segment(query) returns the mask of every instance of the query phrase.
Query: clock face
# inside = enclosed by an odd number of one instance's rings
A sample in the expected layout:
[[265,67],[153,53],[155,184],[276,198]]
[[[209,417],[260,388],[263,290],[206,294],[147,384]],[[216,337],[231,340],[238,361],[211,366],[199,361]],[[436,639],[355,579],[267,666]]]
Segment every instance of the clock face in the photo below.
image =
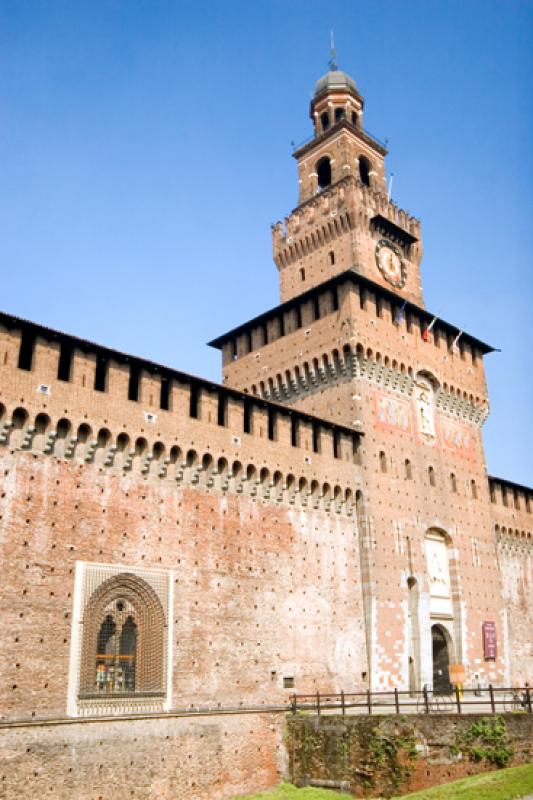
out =
[[400,288],[404,286],[406,278],[406,270],[399,249],[393,244],[387,240],[383,239],[378,242],[375,255],[378,268],[385,279],[395,287]]

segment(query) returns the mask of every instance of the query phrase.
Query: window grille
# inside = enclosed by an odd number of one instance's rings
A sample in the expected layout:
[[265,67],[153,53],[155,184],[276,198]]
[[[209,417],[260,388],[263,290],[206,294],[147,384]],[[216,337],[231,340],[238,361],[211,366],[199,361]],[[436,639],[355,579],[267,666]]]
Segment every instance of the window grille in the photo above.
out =
[[162,710],[168,706],[169,683],[168,662],[170,636],[171,572],[167,570],[131,568],[111,565],[78,563],[72,649],[71,682],[69,689],[69,713],[84,715],[115,714]]

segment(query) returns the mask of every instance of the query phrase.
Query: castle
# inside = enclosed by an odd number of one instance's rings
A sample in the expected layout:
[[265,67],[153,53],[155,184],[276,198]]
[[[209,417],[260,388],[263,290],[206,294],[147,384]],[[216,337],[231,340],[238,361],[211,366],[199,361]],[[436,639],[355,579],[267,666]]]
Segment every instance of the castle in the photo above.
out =
[[532,609],[527,597],[532,572],[531,489],[487,475],[481,434],[489,408],[483,361],[493,348],[440,318],[424,305],[420,274],[422,239],[420,222],[393,203],[387,194],[384,145],[364,130],[364,100],[352,79],[334,66],[317,84],[310,108],[314,136],[293,153],[298,165],[299,203],[283,222],[272,226],[273,253],[280,280],[280,304],[209,343],[222,351],[222,382],[218,384],[3,313],[0,317],[0,526],[3,546],[1,715],[5,721],[161,713],[194,707],[247,707],[284,703],[292,692],[448,688],[451,667],[466,686],[533,682]]

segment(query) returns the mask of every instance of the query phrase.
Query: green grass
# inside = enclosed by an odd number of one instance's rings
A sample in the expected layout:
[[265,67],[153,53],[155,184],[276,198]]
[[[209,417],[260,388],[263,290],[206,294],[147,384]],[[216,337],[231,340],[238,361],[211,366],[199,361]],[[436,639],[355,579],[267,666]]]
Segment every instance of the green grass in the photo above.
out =
[[465,800],[514,800],[528,794],[533,793],[533,764],[521,766],[480,774],[439,786],[402,796],[402,800]]
[[353,796],[327,789],[323,789],[308,787],[299,789],[288,783],[283,783],[275,789],[257,794],[236,798],[233,800],[353,800]]
[[[533,764],[480,774],[429,789],[395,798],[393,800],[513,800],[533,792]],[[270,791],[239,798],[241,800],[350,800],[351,796],[326,789],[310,788],[298,789],[290,784],[285,783]]]

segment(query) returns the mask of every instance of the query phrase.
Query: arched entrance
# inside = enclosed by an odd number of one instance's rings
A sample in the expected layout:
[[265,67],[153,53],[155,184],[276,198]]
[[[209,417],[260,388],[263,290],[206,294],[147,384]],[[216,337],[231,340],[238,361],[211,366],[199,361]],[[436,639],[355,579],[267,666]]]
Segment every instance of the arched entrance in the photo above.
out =
[[431,631],[432,635],[433,684],[433,690],[435,694],[447,694],[451,693],[452,689],[449,676],[449,666],[450,660],[447,636],[443,627],[439,625],[432,625]]

